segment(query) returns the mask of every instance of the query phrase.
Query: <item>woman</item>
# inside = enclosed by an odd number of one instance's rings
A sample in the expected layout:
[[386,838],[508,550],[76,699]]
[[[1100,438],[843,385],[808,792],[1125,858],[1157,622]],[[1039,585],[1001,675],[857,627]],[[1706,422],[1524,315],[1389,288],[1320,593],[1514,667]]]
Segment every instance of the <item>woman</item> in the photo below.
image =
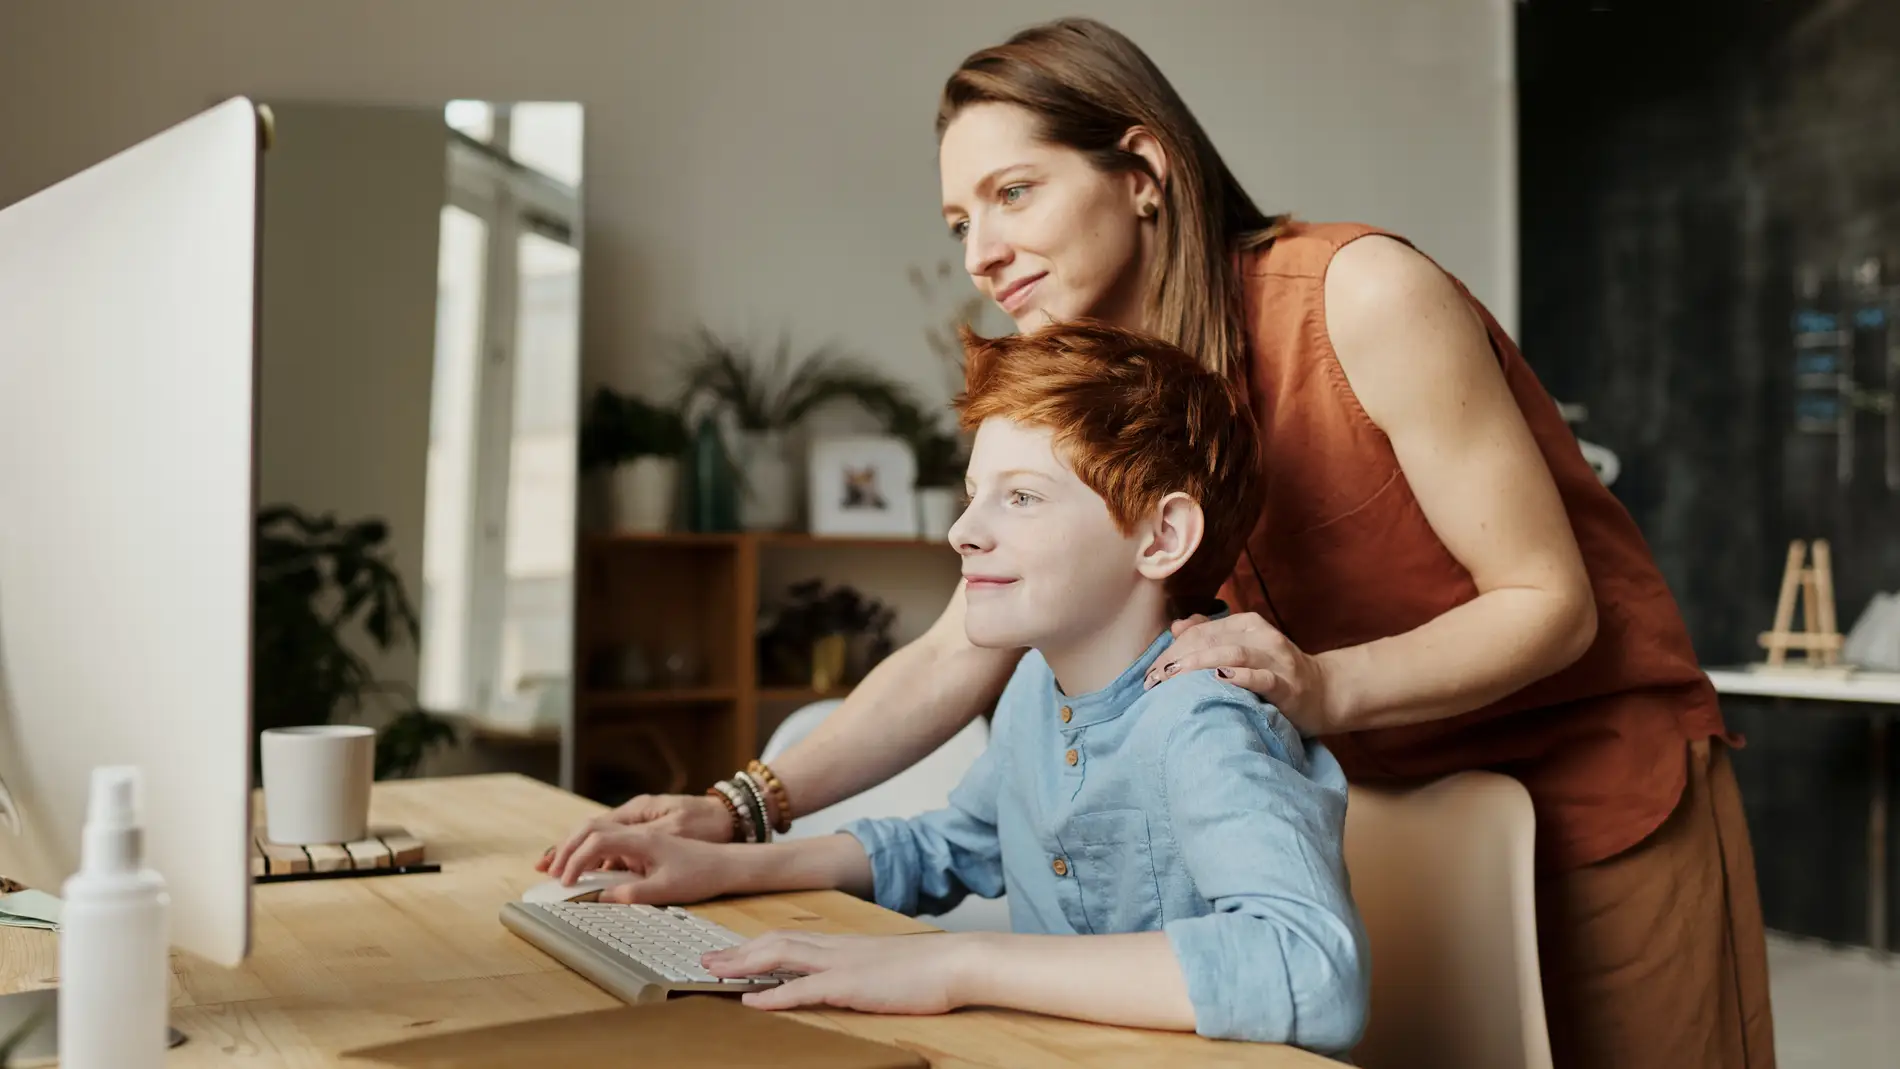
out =
[[[1508,772],[1528,786],[1538,815],[1540,948],[1552,1042],[1559,1066],[1769,1066],[1773,1060],[1764,946],[1749,845],[1715,693],[1697,667],[1679,612],[1629,515],[1596,480],[1552,403],[1507,335],[1462,286],[1401,240],[1358,225],[1309,225],[1259,212],[1170,85],[1136,45],[1094,21],[1066,20],[1034,28],[968,58],[945,86],[938,117],[944,215],[976,287],[1023,327],[1087,316],[1145,330],[1248,382],[1261,433],[1267,503],[1225,593],[1235,615],[1177,623],[1177,655],[1154,676],[1212,667],[1278,705],[1306,734],[1323,736],[1357,783],[1406,782],[1473,768]],[[994,702],[1017,658],[966,641],[961,590],[927,634],[885,660],[823,725],[772,768],[795,810],[809,813],[870,787],[922,758]],[[640,797],[605,818],[718,841],[734,833],[733,811],[714,797]]]

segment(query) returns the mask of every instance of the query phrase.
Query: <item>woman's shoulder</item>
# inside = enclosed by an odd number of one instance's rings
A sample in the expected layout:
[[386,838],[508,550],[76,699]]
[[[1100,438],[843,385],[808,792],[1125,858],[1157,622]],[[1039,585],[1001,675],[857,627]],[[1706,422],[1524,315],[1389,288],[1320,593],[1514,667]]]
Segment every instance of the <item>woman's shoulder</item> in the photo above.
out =
[[1323,279],[1335,255],[1343,248],[1366,237],[1381,237],[1409,245],[1404,238],[1378,227],[1358,222],[1313,222],[1287,218],[1271,240],[1245,254],[1242,263],[1242,274],[1251,279],[1294,278]]

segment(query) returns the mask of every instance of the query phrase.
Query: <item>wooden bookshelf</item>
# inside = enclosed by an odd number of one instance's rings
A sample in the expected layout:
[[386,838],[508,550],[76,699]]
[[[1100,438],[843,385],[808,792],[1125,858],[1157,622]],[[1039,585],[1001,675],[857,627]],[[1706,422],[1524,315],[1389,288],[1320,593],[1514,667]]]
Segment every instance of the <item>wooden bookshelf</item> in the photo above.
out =
[[[578,559],[575,642],[575,790],[612,804],[637,791],[659,789],[684,770],[685,789],[696,792],[759,753],[761,707],[778,716],[813,701],[843,697],[848,687],[822,691],[806,686],[761,686],[755,661],[756,629],[761,607],[760,563],[768,555],[842,549],[858,553],[941,554],[947,563],[955,559],[950,546],[939,540],[816,536],[805,532],[663,533],[616,532],[582,537]],[[629,643],[641,647],[653,685],[636,689],[617,685],[607,664]],[[687,678],[670,678],[661,670],[669,652],[684,651],[697,670]],[[843,575],[826,577],[828,582],[851,581]]]

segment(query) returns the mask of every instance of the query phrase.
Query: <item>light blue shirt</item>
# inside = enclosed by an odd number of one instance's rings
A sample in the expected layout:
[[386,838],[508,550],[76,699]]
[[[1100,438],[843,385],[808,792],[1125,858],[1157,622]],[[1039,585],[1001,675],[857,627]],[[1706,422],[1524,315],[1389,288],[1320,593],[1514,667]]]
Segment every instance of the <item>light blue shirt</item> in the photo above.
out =
[[1367,939],[1350,894],[1342,853],[1347,784],[1336,759],[1319,743],[1304,740],[1276,708],[1208,671],[1185,673],[1144,692],[1145,673],[1173,640],[1166,632],[1110,686],[1086,696],[1064,697],[1041,654],[1026,653],[997,705],[989,746],[951,794],[949,807],[911,819],[863,819],[843,829],[861,842],[872,862],[876,902],[906,914],[945,912],[970,893],[993,898],[1007,891],[1013,930],[1022,934],[1103,934],[1164,930],[1181,966],[1199,1033],[1208,1037],[1283,1042],[1334,1055],[1350,1050],[1363,1031],[1369,996]]

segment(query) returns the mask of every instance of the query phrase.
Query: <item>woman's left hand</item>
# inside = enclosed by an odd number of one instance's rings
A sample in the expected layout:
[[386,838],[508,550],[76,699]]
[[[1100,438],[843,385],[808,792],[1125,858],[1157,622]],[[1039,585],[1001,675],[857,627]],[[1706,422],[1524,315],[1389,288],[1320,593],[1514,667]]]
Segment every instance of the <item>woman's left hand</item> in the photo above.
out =
[[778,971],[800,972],[806,975],[767,990],[745,994],[743,1001],[751,1007],[777,1010],[818,1004],[875,1013],[908,1014],[946,1013],[960,1005],[955,994],[959,952],[965,941],[954,934],[923,934],[904,936],[831,935],[791,931],[771,932],[733,948],[707,954],[702,959],[705,969],[720,977],[738,977]]
[[1213,621],[1199,614],[1173,623],[1174,642],[1146,677],[1149,688],[1163,680],[1185,672],[1208,669],[1273,703],[1305,736],[1320,735],[1337,730],[1331,692],[1324,664],[1298,647],[1256,613],[1241,613]]

